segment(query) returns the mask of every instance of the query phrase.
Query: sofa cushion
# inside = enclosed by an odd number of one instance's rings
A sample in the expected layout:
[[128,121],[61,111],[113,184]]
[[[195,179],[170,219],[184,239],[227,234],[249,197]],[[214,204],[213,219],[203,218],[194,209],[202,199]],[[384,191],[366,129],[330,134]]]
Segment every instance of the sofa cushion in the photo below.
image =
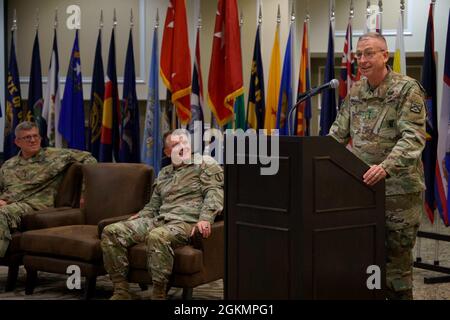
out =
[[[195,249],[192,246],[188,245],[177,248],[174,251],[175,255],[173,272],[176,273],[189,274],[193,274],[201,271],[203,267],[203,254],[201,250]],[[131,268],[146,269],[147,267],[147,257],[145,244],[141,243],[132,247],[129,251],[129,258]]]
[[77,259],[90,262],[101,261],[102,257],[102,251],[100,246],[100,242],[96,225],[73,225],[71,226],[65,226],[29,231],[23,233],[21,239],[21,248],[28,253],[39,255],[57,256]]
[[22,232],[18,231],[12,233],[12,237],[11,241],[9,245],[9,252],[18,252],[21,250],[20,245],[21,238],[22,234]]

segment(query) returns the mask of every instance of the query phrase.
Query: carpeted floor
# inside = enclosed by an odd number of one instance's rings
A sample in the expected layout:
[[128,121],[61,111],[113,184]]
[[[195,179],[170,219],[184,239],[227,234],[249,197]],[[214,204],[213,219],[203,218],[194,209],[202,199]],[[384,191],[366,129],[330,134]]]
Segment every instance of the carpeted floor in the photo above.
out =
[[[66,285],[67,276],[48,273],[43,272],[39,272],[39,279],[33,295],[25,295],[25,282],[26,274],[23,266],[20,270],[19,278],[16,291],[4,293],[4,285],[6,281],[7,270],[6,267],[0,267],[0,299],[15,300],[72,300],[83,299],[83,290],[69,290]],[[223,281],[220,280],[195,288],[193,292],[193,299],[200,300],[214,300],[223,299]],[[97,278],[96,292],[94,298],[99,300],[104,299],[108,299],[112,294],[112,285],[108,277],[102,276]],[[151,285],[148,290],[142,291],[137,284],[130,284],[130,291],[134,294],[136,299],[140,299],[144,300],[149,299],[151,291]],[[169,300],[177,300],[182,299],[182,289],[178,288],[171,288],[168,294]],[[83,281],[81,285],[83,289]]]

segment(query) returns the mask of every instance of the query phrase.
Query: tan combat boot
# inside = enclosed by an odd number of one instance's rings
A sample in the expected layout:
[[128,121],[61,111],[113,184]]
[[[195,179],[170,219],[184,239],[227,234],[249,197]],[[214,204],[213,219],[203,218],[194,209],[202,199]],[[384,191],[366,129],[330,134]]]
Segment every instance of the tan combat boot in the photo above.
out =
[[114,292],[110,300],[129,300],[133,299],[129,291],[129,285],[127,281],[122,280],[122,281],[117,282],[113,282],[114,288]]
[[165,300],[167,299],[166,294],[166,283],[153,282],[153,289],[151,297],[151,300]]

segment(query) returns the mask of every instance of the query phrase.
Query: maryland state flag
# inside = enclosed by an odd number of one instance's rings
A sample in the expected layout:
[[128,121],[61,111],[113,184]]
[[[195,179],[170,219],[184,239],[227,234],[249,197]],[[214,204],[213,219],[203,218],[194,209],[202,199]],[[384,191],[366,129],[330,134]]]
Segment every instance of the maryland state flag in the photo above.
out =
[[219,125],[222,126],[233,120],[234,110],[233,110],[235,98],[243,93],[242,64],[240,42],[240,34],[237,4],[236,0],[219,0],[216,16],[211,59],[208,83],[208,100],[212,110]]
[[89,112],[89,134],[88,151],[99,161],[100,140],[101,134],[103,101],[105,89],[104,73],[104,69],[102,57],[102,45],[101,47],[102,33],[100,28],[99,30],[95,53],[95,57],[93,70],[90,105]]
[[[304,20],[304,25],[302,45],[302,53],[300,65],[299,80],[297,96],[297,100],[304,93],[308,91],[311,87],[310,78],[310,67],[309,44],[308,25],[308,21]],[[310,136],[310,130],[311,108],[311,99],[307,99],[298,106],[297,111],[297,115],[295,123],[296,135],[301,136]]]
[[265,106],[264,77],[262,60],[260,42],[260,25],[258,25],[255,40],[251,72],[249,93],[247,113],[247,127],[252,128],[256,130],[264,128]]
[[42,116],[43,108],[43,101],[42,78],[41,62],[40,57],[39,42],[38,31],[36,31],[33,47],[32,56],[30,75],[30,79],[28,95],[28,103],[27,114],[26,118],[31,121],[35,121],[39,128],[40,134],[42,138],[41,140],[41,144],[44,148],[48,142],[46,138],[46,125],[44,128],[44,124]]
[[79,44],[78,37],[78,30],[76,30],[74,42],[69,64],[67,74],[63,97],[61,104],[61,108],[60,119],[58,129],[61,134],[66,141],[69,148],[81,150],[86,150],[85,137],[85,122],[83,99],[81,65]]
[[18,148],[15,143],[15,129],[18,124],[23,121],[23,113],[20,88],[19,76],[15,50],[14,31],[11,31],[11,44],[8,69],[7,73],[6,108],[5,130],[4,147],[4,161],[14,156],[18,153]]
[[114,157],[118,162],[119,158],[118,152],[120,143],[119,128],[120,121],[119,116],[119,103],[117,81],[115,45],[115,31],[113,27],[111,38],[108,60],[105,89],[102,120],[102,124],[100,144],[99,160],[103,162],[112,162],[114,151]]
[[164,83],[171,92],[171,102],[175,105],[178,117],[181,123],[185,125],[188,124],[191,118],[190,98],[191,90],[191,61],[189,45],[186,13],[185,0],[170,0],[165,22],[162,41],[161,52],[160,73]]
[[433,4],[430,2],[429,14],[426,33],[426,37],[422,70],[421,82],[426,92],[427,119],[426,124],[427,139],[425,148],[422,154],[423,163],[424,163],[426,189],[425,194],[425,208],[430,220],[434,222],[434,212],[436,208],[435,186],[436,178],[436,167],[437,155],[438,137],[437,114],[437,93],[436,62],[434,54],[434,34],[433,11]]
[[132,30],[130,30],[129,39],[126,57],[124,76],[122,111],[121,133],[119,157],[120,162],[133,162],[137,163],[140,162],[140,145],[139,136],[140,132],[139,127],[139,108],[136,91],[136,81],[133,43]]

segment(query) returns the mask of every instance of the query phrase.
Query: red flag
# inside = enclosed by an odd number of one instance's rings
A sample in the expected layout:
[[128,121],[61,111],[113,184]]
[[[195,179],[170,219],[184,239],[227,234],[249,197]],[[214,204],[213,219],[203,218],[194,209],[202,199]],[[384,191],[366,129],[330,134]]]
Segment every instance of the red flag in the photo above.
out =
[[213,43],[208,85],[208,99],[212,110],[220,126],[224,125],[233,119],[234,113],[233,107],[235,98],[243,93],[242,64],[240,42],[240,35],[238,13],[236,0],[219,0],[215,24]]
[[185,0],[170,0],[165,22],[161,50],[160,74],[166,87],[171,91],[172,95],[171,99],[176,108],[177,114],[182,124],[188,124],[191,118],[190,98],[192,77],[191,74],[191,61],[188,37]]
[[360,76],[359,73],[355,74],[356,66],[356,62],[352,50],[352,18],[350,18],[348,22],[342,57],[340,77],[339,82],[339,107],[349,92],[353,82],[358,81]]
[[[307,92],[310,88],[310,64],[308,27],[309,23],[308,20],[304,20],[304,24],[302,46],[302,53],[300,65],[298,90],[297,97],[303,93]],[[299,136],[310,136],[311,103],[311,99],[307,99],[306,101],[302,102],[299,106],[297,110],[296,128],[296,134]]]

